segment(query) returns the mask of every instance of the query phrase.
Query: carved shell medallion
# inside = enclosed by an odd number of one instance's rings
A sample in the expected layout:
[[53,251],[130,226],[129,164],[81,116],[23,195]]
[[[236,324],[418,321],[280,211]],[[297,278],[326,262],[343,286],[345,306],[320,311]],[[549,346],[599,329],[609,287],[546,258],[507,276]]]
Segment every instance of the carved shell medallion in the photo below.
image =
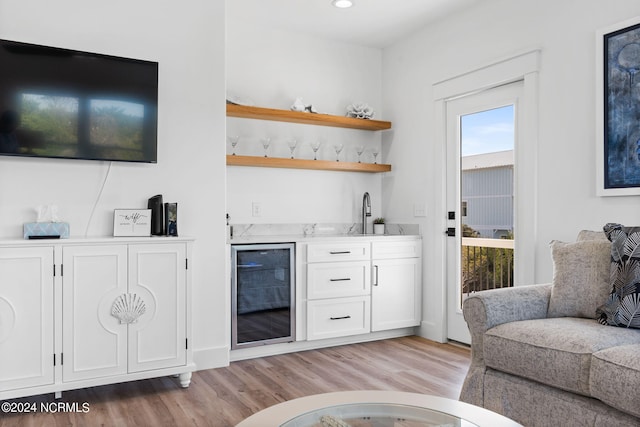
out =
[[111,311],[111,315],[117,318],[120,322],[120,324],[128,324],[137,322],[137,319],[146,312],[146,306],[141,297],[136,294],[126,293],[128,294],[123,294],[117,297],[112,306]]

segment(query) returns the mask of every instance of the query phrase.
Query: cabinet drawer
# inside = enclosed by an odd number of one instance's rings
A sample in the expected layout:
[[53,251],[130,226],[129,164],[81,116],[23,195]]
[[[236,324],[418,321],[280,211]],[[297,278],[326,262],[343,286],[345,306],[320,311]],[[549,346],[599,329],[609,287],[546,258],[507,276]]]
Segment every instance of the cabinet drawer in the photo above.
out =
[[357,297],[309,301],[307,303],[307,340],[313,340],[345,336],[361,334],[370,332],[370,296],[363,296]]
[[308,299],[316,299],[342,297],[367,295],[370,293],[371,273],[370,263],[367,261],[356,261],[354,262],[324,263],[312,264],[307,265],[307,295]]
[[370,242],[347,242],[345,243],[321,244],[309,244],[307,247],[307,262],[320,262],[343,261],[369,260],[370,254]]
[[377,259],[412,258],[417,258],[421,256],[422,240],[415,240],[413,241],[403,241],[381,242],[373,242],[372,247],[372,258]]

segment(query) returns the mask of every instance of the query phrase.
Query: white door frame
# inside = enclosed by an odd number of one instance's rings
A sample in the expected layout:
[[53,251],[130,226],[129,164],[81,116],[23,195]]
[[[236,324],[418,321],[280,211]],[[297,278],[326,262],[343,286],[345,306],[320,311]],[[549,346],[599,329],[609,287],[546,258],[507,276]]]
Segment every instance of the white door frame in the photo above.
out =
[[[535,259],[537,215],[537,152],[538,130],[538,90],[540,50],[534,50],[518,54],[434,84],[433,88],[435,134],[437,147],[440,151],[441,177],[445,183],[446,175],[446,102],[458,97],[519,80],[523,80],[523,101],[521,107],[521,114],[522,139],[519,143],[520,148],[514,160],[520,179],[514,178],[515,193],[527,195],[527,202],[514,207],[514,215],[519,219],[518,228],[522,231],[515,244],[515,270],[514,285],[535,284]],[[433,297],[440,300],[441,323],[428,324],[423,321],[421,335],[442,342],[447,342],[447,315],[446,238],[445,231],[447,226],[446,207],[446,186],[442,185],[440,193],[434,196],[434,212],[438,213],[435,219],[443,233],[434,237],[433,265],[436,269],[434,277],[438,286],[435,287]]]

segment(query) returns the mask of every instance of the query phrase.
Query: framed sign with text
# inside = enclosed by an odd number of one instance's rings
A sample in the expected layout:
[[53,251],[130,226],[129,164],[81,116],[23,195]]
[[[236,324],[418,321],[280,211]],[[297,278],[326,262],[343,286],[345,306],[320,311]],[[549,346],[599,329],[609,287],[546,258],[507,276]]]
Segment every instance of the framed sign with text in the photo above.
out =
[[114,209],[114,229],[113,233],[114,237],[150,236],[151,232],[151,209]]

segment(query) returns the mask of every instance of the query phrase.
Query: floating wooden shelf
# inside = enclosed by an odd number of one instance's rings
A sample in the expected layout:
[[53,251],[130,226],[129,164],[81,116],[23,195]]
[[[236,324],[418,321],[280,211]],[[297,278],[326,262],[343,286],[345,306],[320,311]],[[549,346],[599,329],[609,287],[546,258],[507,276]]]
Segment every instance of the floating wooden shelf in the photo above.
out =
[[377,164],[335,161],[280,158],[251,156],[226,155],[226,165],[237,166],[268,167],[275,168],[281,168],[304,169],[352,172],[363,172],[374,173],[387,172],[391,170],[391,165],[385,164]]
[[345,128],[376,131],[391,129],[391,122],[386,121],[352,118],[325,114],[309,113],[249,106],[244,106],[233,104],[227,104],[227,116],[234,117],[287,122]]

